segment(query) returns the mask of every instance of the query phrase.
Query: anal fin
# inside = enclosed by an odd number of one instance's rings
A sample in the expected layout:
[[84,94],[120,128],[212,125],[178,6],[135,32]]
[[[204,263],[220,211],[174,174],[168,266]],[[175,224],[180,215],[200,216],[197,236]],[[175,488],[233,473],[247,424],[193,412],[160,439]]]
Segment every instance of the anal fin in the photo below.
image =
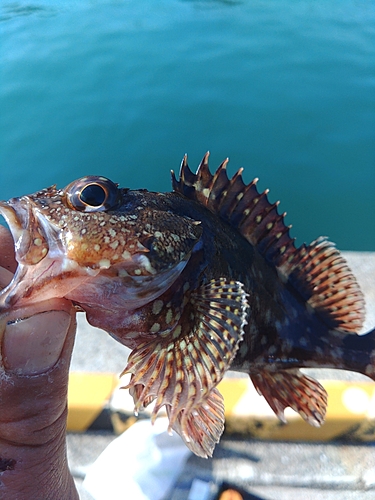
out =
[[266,371],[250,374],[251,379],[258,393],[264,396],[270,406],[277,416],[282,422],[286,423],[284,412],[285,408],[290,407],[301,415],[302,418],[312,426],[319,427],[324,421],[327,405],[327,393],[321,384],[315,380],[303,374],[297,369],[291,370],[281,370],[274,373]]

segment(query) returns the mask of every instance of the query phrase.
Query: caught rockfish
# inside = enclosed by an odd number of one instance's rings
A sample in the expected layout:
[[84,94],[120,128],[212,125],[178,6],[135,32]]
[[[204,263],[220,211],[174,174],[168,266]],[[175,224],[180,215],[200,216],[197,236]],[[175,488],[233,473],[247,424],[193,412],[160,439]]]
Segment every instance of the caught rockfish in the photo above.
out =
[[284,421],[284,408],[291,407],[311,424],[318,426],[325,420],[327,393],[318,382],[300,372],[299,367],[330,367],[360,372],[375,380],[375,330],[358,337],[364,316],[364,299],[355,278],[335,246],[323,238],[296,248],[277,206],[268,202],[267,191],[258,193],[255,180],[246,186],[239,170],[230,180],[226,172],[227,159],[212,176],[209,170],[207,152],[195,175],[190,169],[184,156],[178,181],[172,172],[173,193],[159,193],[121,188],[105,177],[87,176],[59,189],[53,186],[33,194],[0,203],[0,212],[5,218],[13,235],[18,268],[13,280],[0,294],[0,314],[4,321],[14,320],[23,306],[63,296],[85,312],[90,323],[105,330],[117,340],[132,349],[125,372],[131,374],[129,386],[137,412],[154,401],[153,418],[165,405],[171,428],[178,432],[191,450],[202,457],[210,456],[223,431],[224,421],[223,399],[216,387],[228,369],[248,373],[258,392],[264,396],[278,417]]

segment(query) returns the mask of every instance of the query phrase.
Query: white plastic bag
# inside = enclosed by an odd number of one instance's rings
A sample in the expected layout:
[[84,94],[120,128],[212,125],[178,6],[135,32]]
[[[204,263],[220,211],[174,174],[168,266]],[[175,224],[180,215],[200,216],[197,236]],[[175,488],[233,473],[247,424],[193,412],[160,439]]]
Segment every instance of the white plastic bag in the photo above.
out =
[[167,432],[168,418],[158,418],[153,426],[149,420],[138,421],[108,446],[88,470],[83,485],[95,500],[152,500],[159,500],[163,498],[174,483],[190,453],[180,436],[175,433],[171,436]]

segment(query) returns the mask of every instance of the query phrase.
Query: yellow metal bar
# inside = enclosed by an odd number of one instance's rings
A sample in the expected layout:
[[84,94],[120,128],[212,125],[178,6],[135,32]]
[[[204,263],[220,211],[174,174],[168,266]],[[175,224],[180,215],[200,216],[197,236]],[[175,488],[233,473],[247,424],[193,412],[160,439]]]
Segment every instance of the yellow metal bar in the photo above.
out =
[[[342,438],[357,441],[375,441],[375,383],[365,382],[331,380],[322,382],[328,393],[328,408],[325,424],[318,429],[309,425],[297,414],[289,408],[284,412],[289,424],[282,424],[273,413],[264,398],[257,394],[250,380],[243,378],[226,378],[217,386],[225,400],[226,431],[229,434],[237,434],[258,439],[304,441],[328,441]],[[103,411],[107,411],[110,415],[113,431],[120,433],[135,421],[132,400],[127,391],[119,389],[123,385],[116,374],[80,373],[71,373],[68,394],[68,431],[86,431]],[[141,415],[147,417],[152,409],[152,405]],[[116,405],[111,404],[116,399]]]
[[118,375],[80,372],[70,373],[68,392],[68,417],[67,426],[69,431],[74,431],[78,432],[87,430],[93,422],[103,410],[105,406],[109,401],[119,381]]

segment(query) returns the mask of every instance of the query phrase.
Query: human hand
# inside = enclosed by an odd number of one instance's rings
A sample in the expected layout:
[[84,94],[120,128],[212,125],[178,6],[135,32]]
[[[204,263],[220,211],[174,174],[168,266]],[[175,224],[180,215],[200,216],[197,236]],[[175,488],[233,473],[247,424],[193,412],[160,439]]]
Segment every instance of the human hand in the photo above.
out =
[[[55,299],[20,309],[13,318],[0,309],[0,497],[9,500],[28,500],[32,499],[45,500],[77,500],[78,494],[67,464],[65,434],[66,430],[68,373],[74,341],[76,325],[74,308],[69,301],[62,299]],[[6,286],[16,268],[13,249],[13,242],[8,230],[0,225],[0,289]]]

